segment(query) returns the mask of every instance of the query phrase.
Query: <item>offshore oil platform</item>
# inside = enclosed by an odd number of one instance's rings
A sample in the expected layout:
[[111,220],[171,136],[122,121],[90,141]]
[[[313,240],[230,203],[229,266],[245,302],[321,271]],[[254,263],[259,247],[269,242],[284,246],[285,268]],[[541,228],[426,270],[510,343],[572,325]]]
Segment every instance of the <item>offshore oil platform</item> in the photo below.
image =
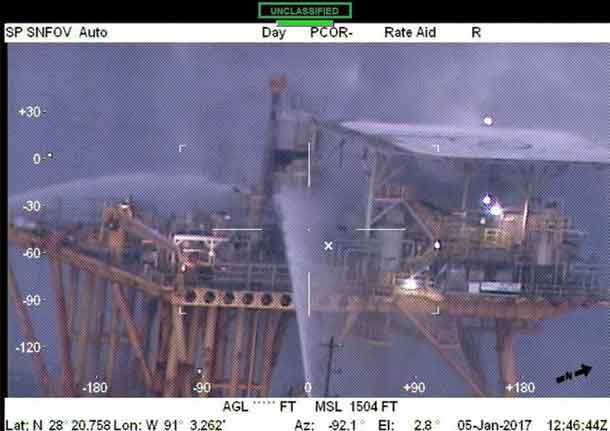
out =
[[[283,107],[281,100],[287,84],[284,77],[272,78],[270,129],[261,183],[249,190],[235,188],[241,199],[240,214],[206,211],[159,221],[131,198],[103,207],[98,223],[52,224],[41,217],[10,216],[8,231],[9,244],[49,261],[60,367],[57,381],[50,374],[43,350],[31,354],[41,391],[48,396],[92,396],[83,389],[93,380],[104,385],[97,395],[268,397],[284,331],[298,308],[277,213],[273,208],[273,196],[281,187],[312,188],[320,172],[320,131],[338,135],[337,147],[362,144],[366,188],[364,222],[348,228],[352,237],[335,239],[323,263],[342,280],[332,290],[311,288],[311,318],[322,312],[341,316],[344,323],[337,340],[388,345],[394,321],[402,321],[429,343],[478,397],[491,394],[480,369],[484,366],[469,348],[472,327],[495,332],[501,388],[518,382],[513,339],[517,333],[536,331],[539,321],[585,306],[609,307],[608,268],[585,261],[582,254],[584,233],[564,214],[561,203],[542,200],[536,196],[536,187],[577,163],[603,169],[608,163],[607,151],[565,134],[538,135],[522,131],[463,130],[361,122],[323,123],[307,112]],[[410,162],[420,160],[448,161],[464,175],[463,194],[457,205],[444,207],[429,203],[401,173]],[[517,177],[523,190],[523,206],[506,208],[494,194],[485,194],[473,209],[468,195],[473,174],[487,169]],[[25,342],[40,342],[14,273],[9,264],[8,288]],[[578,146],[578,152],[556,155],[552,148],[559,140],[569,147]],[[506,397],[517,393],[504,390]]]

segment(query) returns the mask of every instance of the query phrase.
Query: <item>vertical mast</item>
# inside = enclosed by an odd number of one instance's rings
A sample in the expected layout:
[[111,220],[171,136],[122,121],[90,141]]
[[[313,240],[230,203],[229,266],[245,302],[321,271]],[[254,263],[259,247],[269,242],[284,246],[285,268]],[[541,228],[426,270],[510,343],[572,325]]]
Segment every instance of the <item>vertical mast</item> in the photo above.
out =
[[277,76],[272,78],[270,82],[271,96],[271,106],[268,141],[265,150],[263,169],[262,175],[263,209],[267,206],[271,200],[274,190],[274,174],[273,174],[275,162],[274,152],[279,146],[279,125],[278,123],[281,106],[281,97],[287,83],[286,76]]

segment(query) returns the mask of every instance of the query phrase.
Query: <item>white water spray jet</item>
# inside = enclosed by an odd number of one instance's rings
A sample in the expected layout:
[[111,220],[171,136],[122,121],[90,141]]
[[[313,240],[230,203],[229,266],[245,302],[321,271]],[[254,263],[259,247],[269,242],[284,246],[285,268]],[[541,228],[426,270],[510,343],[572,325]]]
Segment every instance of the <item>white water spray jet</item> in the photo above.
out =
[[9,207],[19,207],[27,200],[47,200],[61,198],[66,214],[76,216],[84,209],[91,205],[91,200],[122,199],[131,195],[136,201],[143,201],[154,204],[163,212],[177,211],[182,212],[194,203],[201,203],[210,209],[227,208],[237,205],[238,199],[231,199],[232,190],[230,185],[217,183],[204,176],[187,174],[173,175],[154,173],[133,173],[78,179],[30,190],[9,196],[8,201]]
[[311,329],[308,284],[311,280],[310,276],[311,256],[308,256],[308,248],[303,246],[308,239],[309,227],[302,216],[303,204],[287,190],[273,196],[281,214],[282,226],[287,256],[297,312],[297,319],[304,372],[306,382],[312,382],[312,373],[310,361],[311,353],[311,346],[309,338],[309,333]]
[[321,345],[329,342],[331,336],[336,336],[338,330],[318,313],[315,312],[316,296],[340,285],[337,268],[324,264],[324,241],[332,238],[325,237],[337,219],[333,211],[320,211],[321,208],[329,209],[321,200],[302,190],[285,188],[274,198],[280,211],[288,264],[296,300],[297,314],[303,360],[304,371],[306,378],[312,385],[311,396],[323,396],[326,373],[325,356],[328,352]]

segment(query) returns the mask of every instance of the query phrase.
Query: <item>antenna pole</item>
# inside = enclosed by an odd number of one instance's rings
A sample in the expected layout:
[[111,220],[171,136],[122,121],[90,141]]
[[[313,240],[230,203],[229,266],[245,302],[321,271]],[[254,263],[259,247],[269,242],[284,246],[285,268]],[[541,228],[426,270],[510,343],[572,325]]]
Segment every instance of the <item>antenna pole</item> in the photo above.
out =
[[331,375],[334,371],[332,367],[332,363],[335,349],[342,347],[340,344],[336,344],[334,340],[334,336],[331,336],[329,344],[323,344],[323,346],[328,348],[329,354],[328,352],[327,371],[326,375],[325,384],[324,397],[328,397],[330,392],[330,383]]

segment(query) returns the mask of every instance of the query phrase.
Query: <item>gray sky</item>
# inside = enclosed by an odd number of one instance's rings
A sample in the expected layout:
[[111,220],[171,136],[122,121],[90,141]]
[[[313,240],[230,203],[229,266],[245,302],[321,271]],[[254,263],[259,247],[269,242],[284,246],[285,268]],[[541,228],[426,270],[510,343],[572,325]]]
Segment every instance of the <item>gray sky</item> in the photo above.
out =
[[[595,140],[608,140],[608,47],[599,45],[215,45],[9,45],[9,106],[13,112],[23,104],[41,103],[49,112],[47,119],[31,122],[9,114],[10,158],[9,195],[37,186],[78,178],[139,171],[199,174],[204,173],[217,179],[256,180],[265,136],[269,102],[268,80],[272,74],[286,74],[294,101],[328,119],[365,118],[394,121],[468,125],[480,124],[483,113],[492,113],[499,127],[557,128],[575,132]],[[31,153],[42,149],[57,153],[57,160],[40,176],[31,162]],[[188,144],[188,157],[178,157],[177,145]],[[231,167],[218,162],[232,159]]]

